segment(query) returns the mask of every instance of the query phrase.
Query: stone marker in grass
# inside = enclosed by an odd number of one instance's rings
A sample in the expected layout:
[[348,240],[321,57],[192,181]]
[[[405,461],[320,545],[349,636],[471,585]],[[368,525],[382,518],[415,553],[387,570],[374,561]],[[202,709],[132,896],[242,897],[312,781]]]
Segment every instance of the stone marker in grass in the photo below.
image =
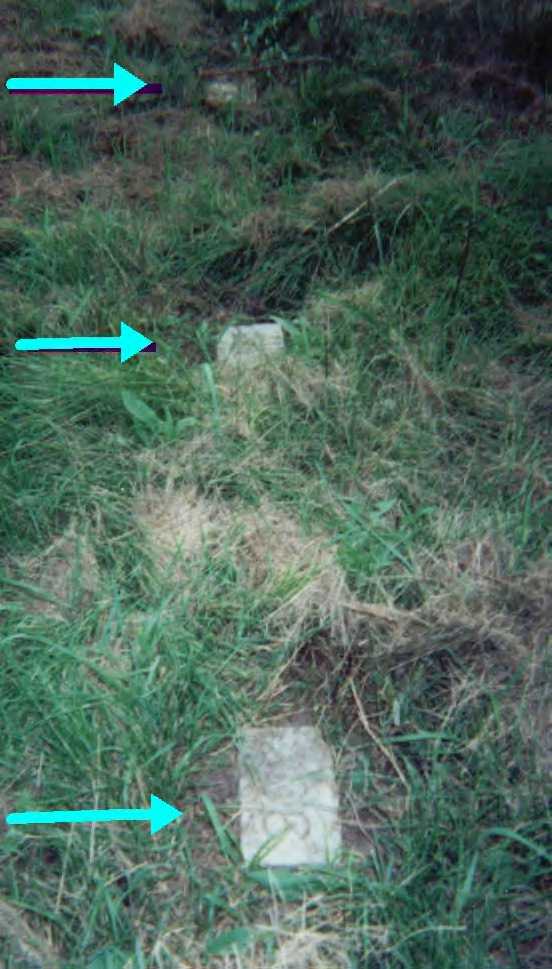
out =
[[335,859],[342,843],[338,815],[338,796],[330,752],[316,728],[308,726],[279,728],[247,728],[243,733],[240,754],[241,847],[245,861],[249,863],[259,851],[258,862],[265,866],[289,866],[325,864]]
[[219,363],[243,366],[254,366],[267,358],[283,352],[284,348],[284,342],[282,326],[278,323],[258,324],[231,326],[223,335],[218,346],[217,358]]

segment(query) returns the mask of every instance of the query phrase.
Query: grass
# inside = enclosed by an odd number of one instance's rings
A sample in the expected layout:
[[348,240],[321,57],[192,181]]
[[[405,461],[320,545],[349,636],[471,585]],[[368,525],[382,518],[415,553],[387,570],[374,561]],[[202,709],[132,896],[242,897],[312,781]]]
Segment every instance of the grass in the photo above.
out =
[[[0,847],[0,963],[3,969],[111,969],[176,966],[538,969],[549,963],[552,844],[550,820],[550,465],[550,179],[552,159],[545,125],[518,131],[507,102],[492,112],[474,97],[431,88],[410,25],[399,17],[359,24],[349,64],[265,77],[256,107],[213,114],[202,107],[200,82],[189,66],[232,38],[202,5],[186,5],[189,38],[172,6],[47,3],[37,16],[10,11],[6,77],[47,61],[69,75],[79,61],[101,74],[114,55],[140,76],[163,79],[167,102],[137,98],[116,112],[104,101],[7,98],[0,135],[0,307],[3,322],[0,349],[0,779],[2,813],[70,807],[143,806],[152,792],[183,809],[185,820],[152,839],[143,824],[4,829]],[[244,865],[240,855],[235,751],[242,725],[291,722],[299,715],[318,725],[335,753],[344,835],[344,855],[333,868],[285,872]],[[157,342],[158,350],[121,366],[112,358],[17,355],[11,349],[17,337],[115,333],[121,317]],[[218,368],[215,347],[226,325],[277,316],[284,324],[287,354],[251,379]]]

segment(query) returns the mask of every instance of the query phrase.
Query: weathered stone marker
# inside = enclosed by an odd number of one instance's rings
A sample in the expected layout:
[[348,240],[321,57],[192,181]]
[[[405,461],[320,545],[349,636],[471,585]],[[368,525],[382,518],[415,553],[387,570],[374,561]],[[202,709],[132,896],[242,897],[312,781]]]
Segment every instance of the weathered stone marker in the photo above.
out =
[[284,352],[284,342],[282,326],[278,323],[267,323],[235,326],[230,327],[223,335],[218,346],[217,357],[218,363],[245,366],[254,366],[268,357]]
[[341,833],[338,818],[338,795],[330,752],[316,727],[302,726],[278,728],[246,728],[243,733],[240,754],[241,849],[246,862],[250,861],[264,847],[258,862],[265,866],[289,866],[325,864],[334,860],[341,846]]
[[205,104],[211,108],[222,108],[231,104],[242,109],[254,107],[257,100],[256,87],[253,78],[243,79],[240,83],[226,79],[210,82],[205,86],[203,99]]

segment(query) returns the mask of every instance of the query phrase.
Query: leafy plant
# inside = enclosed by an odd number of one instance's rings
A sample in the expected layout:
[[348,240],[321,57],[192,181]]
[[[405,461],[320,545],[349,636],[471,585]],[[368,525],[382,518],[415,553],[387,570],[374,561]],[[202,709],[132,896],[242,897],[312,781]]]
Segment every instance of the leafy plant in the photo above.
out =
[[324,29],[331,21],[334,27],[337,20],[341,20],[342,3],[334,1],[322,5],[310,0],[224,0],[224,6],[227,12],[236,16],[241,48],[251,55],[271,55],[278,54],[285,58],[299,49],[299,38],[304,37],[313,41],[321,41],[328,31]]
[[161,419],[152,408],[139,397],[130,391],[123,390],[121,395],[124,408],[132,417],[135,421],[139,431],[145,427],[155,435],[167,441],[174,440],[179,437],[184,429],[195,423],[195,418],[182,418],[176,421],[170,411],[165,407],[165,417]]

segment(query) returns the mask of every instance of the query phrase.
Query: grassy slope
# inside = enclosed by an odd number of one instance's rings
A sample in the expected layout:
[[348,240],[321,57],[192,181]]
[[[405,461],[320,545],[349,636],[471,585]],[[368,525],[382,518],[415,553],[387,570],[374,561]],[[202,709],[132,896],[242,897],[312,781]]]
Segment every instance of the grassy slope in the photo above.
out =
[[[544,966],[551,950],[549,724],[550,528],[549,194],[552,154],[546,132],[490,123],[485,105],[438,96],[404,56],[409,38],[386,23],[364,29],[355,68],[307,72],[300,83],[269,84],[255,113],[207,114],[193,68],[204,64],[218,29],[189,4],[176,18],[170,3],[158,14],[142,2],[125,22],[125,8],[51,3],[39,19],[12,11],[5,18],[4,76],[46,66],[58,73],[104,74],[114,59],[165,85],[166,101],[136,99],[115,112],[105,100],[4,99],[1,139],[0,308],[3,322],[0,390],[1,708],[0,784],[3,810],[145,804],[152,791],[183,808],[186,819],[152,841],[143,826],[5,831],[0,846],[0,956],[6,967],[243,965],[453,967]],[[240,866],[233,753],[240,724],[282,720],[302,712],[318,723],[337,753],[347,848],[342,866],[318,873],[294,873],[277,886],[264,871]],[[228,321],[272,314],[285,318],[289,357],[254,384],[220,374],[213,362],[217,337]],[[120,367],[113,358],[18,357],[9,350],[17,336],[113,333],[121,317],[157,341],[159,351]],[[414,92],[396,111],[374,88],[352,85],[364,73]]]

